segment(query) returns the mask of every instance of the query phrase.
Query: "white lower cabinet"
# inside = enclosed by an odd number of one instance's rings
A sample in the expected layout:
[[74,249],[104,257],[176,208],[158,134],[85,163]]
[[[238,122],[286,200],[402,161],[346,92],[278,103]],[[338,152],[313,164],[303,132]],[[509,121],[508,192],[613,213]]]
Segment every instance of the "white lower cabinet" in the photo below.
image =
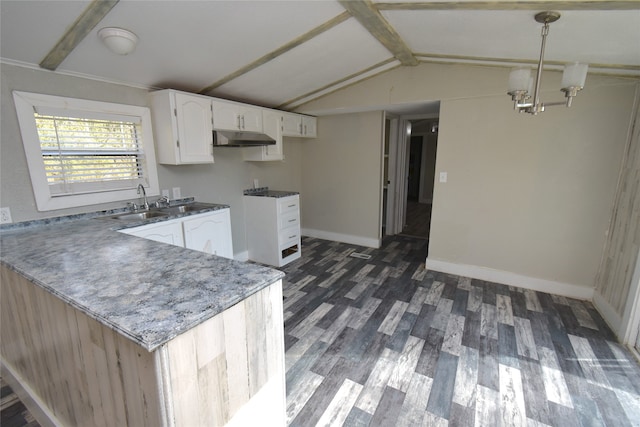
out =
[[301,257],[300,213],[299,208],[299,195],[285,197],[280,198],[253,196],[245,196],[245,214],[249,259],[258,262],[279,267]]
[[156,241],[174,245],[232,259],[234,258],[231,232],[230,209],[221,209],[219,210],[189,216],[182,218],[155,223],[133,228],[119,230],[120,232]]
[[177,246],[184,247],[184,241],[181,220],[171,220],[165,222],[155,223],[133,228],[120,230],[120,232],[155,241],[171,244]]
[[219,210],[211,213],[198,215],[183,221],[184,247],[220,256],[233,259],[233,255],[232,238],[230,224],[230,214],[229,209]]

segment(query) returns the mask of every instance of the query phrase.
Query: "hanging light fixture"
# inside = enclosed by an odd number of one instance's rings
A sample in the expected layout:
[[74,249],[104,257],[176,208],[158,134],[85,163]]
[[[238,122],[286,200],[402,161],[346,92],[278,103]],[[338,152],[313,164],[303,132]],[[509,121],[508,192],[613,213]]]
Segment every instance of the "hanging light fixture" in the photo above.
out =
[[[509,77],[508,93],[514,102],[514,109],[519,112],[525,112],[535,115],[544,111],[546,106],[563,105],[570,107],[573,99],[584,86],[588,68],[588,64],[574,63],[565,66],[561,86],[566,98],[565,102],[544,103],[540,102],[540,91],[543,67],[543,63],[546,40],[549,30],[549,24],[558,20],[561,16],[559,12],[545,11],[535,14],[535,20],[543,25],[541,34],[542,38],[541,49],[534,85],[531,75],[531,68],[520,67],[512,70]],[[531,94],[533,90],[533,98]]]

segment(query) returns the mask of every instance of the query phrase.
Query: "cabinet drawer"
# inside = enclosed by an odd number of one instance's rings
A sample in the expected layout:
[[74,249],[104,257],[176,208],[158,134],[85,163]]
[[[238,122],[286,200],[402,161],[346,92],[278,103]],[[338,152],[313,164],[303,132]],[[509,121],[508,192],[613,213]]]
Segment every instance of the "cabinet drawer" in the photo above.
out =
[[299,217],[299,213],[297,211],[284,214],[279,217],[279,221],[278,225],[280,230],[291,227],[299,227],[300,221]]
[[282,230],[279,233],[279,242],[280,246],[285,246],[293,242],[297,242],[300,238],[300,230],[298,227],[292,228],[294,227]]
[[299,197],[293,197],[291,198],[285,198],[278,201],[278,214],[285,214],[291,212],[298,212],[299,208]]

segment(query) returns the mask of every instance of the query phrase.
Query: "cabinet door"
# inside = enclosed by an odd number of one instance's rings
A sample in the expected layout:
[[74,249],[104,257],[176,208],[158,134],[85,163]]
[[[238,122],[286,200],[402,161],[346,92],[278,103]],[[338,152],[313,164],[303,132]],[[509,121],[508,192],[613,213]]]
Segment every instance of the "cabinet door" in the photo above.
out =
[[183,226],[185,242],[185,247],[191,249],[233,259],[233,253],[231,229],[229,209],[224,209],[207,214],[196,215],[193,219],[187,219],[183,220]]
[[282,116],[282,134],[285,136],[289,136],[298,137],[302,135],[302,127],[301,116],[297,114],[283,113]]
[[227,130],[236,131],[241,129],[241,112],[239,106],[235,103],[214,100],[212,101],[213,119],[213,128],[219,130]]
[[180,158],[180,163],[213,163],[212,144],[213,143],[211,101],[205,98],[187,95],[180,93],[175,94],[177,129]]
[[169,221],[156,224],[152,224],[128,229],[119,230],[120,232],[159,242],[171,244],[177,246],[184,247],[183,235],[181,221]]
[[263,132],[263,124],[262,109],[260,108],[246,105],[242,105],[240,109],[242,130],[248,131],[259,132]]
[[316,117],[306,116],[302,116],[302,132],[304,137],[313,138],[317,137],[317,121]]
[[251,147],[243,148],[243,158],[247,161],[272,161],[283,160],[284,157],[282,144],[283,144],[280,124],[281,116],[279,112],[264,109],[262,112],[263,118],[264,133],[275,139],[276,143],[273,145],[269,145],[257,147]]

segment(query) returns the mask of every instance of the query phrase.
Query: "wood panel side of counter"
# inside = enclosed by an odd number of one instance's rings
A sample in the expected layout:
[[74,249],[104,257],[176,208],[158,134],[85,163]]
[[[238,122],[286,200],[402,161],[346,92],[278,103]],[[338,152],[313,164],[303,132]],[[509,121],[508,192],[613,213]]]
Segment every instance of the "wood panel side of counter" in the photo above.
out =
[[165,401],[172,406],[166,410],[172,419],[169,423],[178,426],[264,425],[275,426],[284,426],[286,408],[284,350],[284,327],[282,301],[282,282],[279,280],[228,309],[175,338],[157,350],[161,353],[160,360],[165,361],[163,367],[164,389],[169,395]]
[[22,393],[30,394],[31,400],[45,407],[33,408],[34,414],[46,414],[51,420],[39,420],[43,425],[110,426],[116,425],[157,426],[163,425],[154,356],[133,342],[77,310],[5,266],[0,266],[0,299],[1,339],[0,352],[3,365],[23,388]]

